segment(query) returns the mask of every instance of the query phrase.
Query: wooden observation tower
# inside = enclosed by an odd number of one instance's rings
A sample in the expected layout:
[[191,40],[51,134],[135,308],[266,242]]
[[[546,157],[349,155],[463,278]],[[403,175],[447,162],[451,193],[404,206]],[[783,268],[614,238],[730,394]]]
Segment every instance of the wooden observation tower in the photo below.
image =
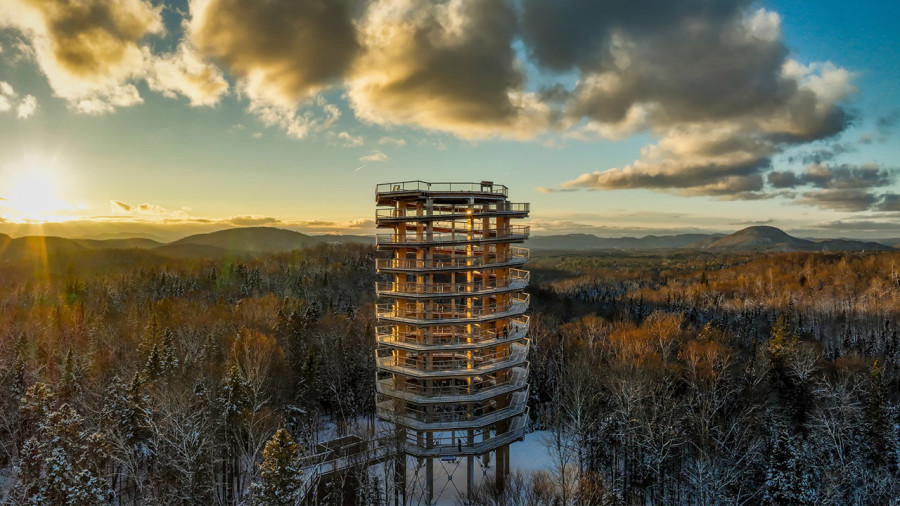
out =
[[529,216],[529,203],[509,203],[507,187],[490,183],[433,183],[410,181],[376,185],[377,226],[390,232],[377,235],[377,269],[383,279],[377,283],[377,415],[394,424],[405,476],[406,456],[414,458],[416,469],[425,468],[424,503],[432,504],[435,459],[465,459],[467,474],[466,493],[471,500],[476,460],[482,467],[492,451],[497,485],[504,486],[509,470],[509,444],[523,438],[527,418],[528,374],[528,295],[523,292],[529,281],[529,272],[519,269],[528,259],[528,249],[512,246],[528,239],[529,226],[513,225],[511,221]]

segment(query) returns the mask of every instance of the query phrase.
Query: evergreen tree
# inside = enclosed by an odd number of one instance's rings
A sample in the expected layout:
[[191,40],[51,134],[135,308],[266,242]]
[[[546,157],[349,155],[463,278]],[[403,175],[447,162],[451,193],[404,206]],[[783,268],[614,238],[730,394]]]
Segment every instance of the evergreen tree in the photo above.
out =
[[782,314],[773,325],[767,349],[772,365],[771,373],[772,377],[771,381],[777,397],[780,401],[784,412],[789,414],[792,427],[801,434],[805,433],[808,415],[812,408],[813,402],[810,386],[801,379],[796,377],[791,370],[791,361],[796,359],[801,350],[801,344],[795,329],[791,326],[786,317]]
[[245,438],[244,429],[242,424],[244,415],[249,406],[249,385],[236,365],[232,365],[223,383],[219,400],[222,411],[220,429],[222,433],[224,443],[222,447],[223,451],[222,460],[224,480],[224,486],[225,502],[231,502],[235,499],[232,496],[237,487],[240,471],[239,454]]
[[769,465],[766,473],[765,490],[763,500],[764,504],[779,505],[791,505],[814,504],[816,496],[814,487],[815,481],[815,474],[810,467],[812,460],[801,440],[786,427],[781,427],[778,431],[775,443],[769,458]]
[[153,381],[160,377],[164,372],[164,368],[158,344],[153,344],[143,370],[144,375],[148,380]]
[[45,504],[83,506],[99,504],[105,502],[109,491],[103,478],[109,448],[103,433],[90,433],[84,429],[82,417],[68,404],[63,404],[58,410],[45,413],[35,436],[28,439],[22,448],[19,472],[20,478],[17,490],[18,499],[25,504]]
[[28,388],[20,402],[19,409],[19,428],[18,439],[21,443],[32,437],[37,435],[40,428],[40,424],[51,411],[56,402],[54,393],[45,383],[37,383]]
[[27,367],[25,353],[25,348],[24,335],[20,335],[15,344],[15,361],[13,365],[13,372],[12,383],[10,387],[10,391],[14,398],[19,398],[25,394],[27,379]]
[[152,312],[150,319],[145,326],[141,340],[138,346],[138,350],[145,356],[148,356],[155,345],[159,343],[161,339],[162,332],[156,312]]
[[894,450],[897,446],[894,437],[894,429],[884,387],[883,368],[876,360],[870,369],[865,402],[863,426],[864,450],[867,466],[878,468],[886,467],[892,471],[896,466],[896,454]]
[[163,375],[173,370],[178,367],[179,361],[175,354],[174,343],[174,334],[170,329],[166,328],[163,332],[163,336],[161,344],[161,364]]
[[62,373],[59,379],[57,391],[58,395],[62,402],[70,402],[80,394],[80,384],[78,380],[78,376],[77,367],[74,360],[71,347],[67,352]]
[[153,450],[152,432],[151,428],[152,414],[149,406],[151,401],[144,391],[142,382],[139,374],[135,374],[128,385],[119,383],[111,387],[108,396],[108,401],[104,409],[104,414],[113,431],[120,437],[125,447],[142,459],[148,459],[152,456]]
[[279,429],[266,444],[262,454],[262,461],[259,465],[260,481],[253,485],[254,496],[262,504],[276,506],[297,504],[298,500],[298,494],[300,470],[298,460],[300,454],[299,447],[290,434],[284,429]]

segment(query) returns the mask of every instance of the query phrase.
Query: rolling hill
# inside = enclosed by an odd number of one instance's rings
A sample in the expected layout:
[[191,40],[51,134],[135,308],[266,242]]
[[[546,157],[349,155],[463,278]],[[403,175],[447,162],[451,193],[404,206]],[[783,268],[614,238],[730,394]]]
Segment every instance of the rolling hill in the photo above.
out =
[[669,236],[650,235],[643,237],[602,238],[589,234],[577,234],[533,236],[526,242],[525,246],[537,251],[644,250],[662,250],[667,249],[736,252],[849,251],[871,251],[892,250],[892,246],[882,243],[843,239],[808,240],[795,237],[775,227],[767,226],[752,226],[729,235],[717,234],[684,234]]
[[57,258],[70,256],[87,251],[88,249],[72,240],[58,237],[28,236],[14,239],[4,235],[0,240],[0,259],[7,261],[38,260],[45,260],[51,257]]
[[690,247],[702,241],[714,240],[724,236],[720,234],[682,234],[670,236],[661,236],[651,235],[640,237],[601,238],[594,235],[580,233],[582,234],[574,234],[539,236],[533,236],[526,242],[525,246],[536,250],[572,250],[576,251],[593,250],[618,250],[631,249],[638,250],[661,249],[674,249]]
[[705,245],[703,249],[709,250],[772,251],[814,251],[816,247],[813,241],[796,238],[775,227],[767,226],[753,226],[741,230]]
[[323,243],[323,239],[288,230],[270,227],[248,227],[221,230],[211,233],[192,235],[160,247],[155,250],[166,249],[172,250],[172,247],[197,246],[217,248],[231,254],[251,254],[285,252],[311,247]]
[[123,238],[121,239],[71,239],[75,242],[80,245],[92,250],[107,249],[152,249],[163,245],[163,243],[151,239],[143,238]]
[[[228,256],[257,256],[272,253],[280,253],[327,244],[374,244],[374,238],[370,236],[332,235],[312,236],[289,230],[270,227],[249,227],[220,230],[216,232],[192,235],[170,243],[161,243],[147,238],[99,239],[71,239],[49,236],[30,236],[15,238],[0,233],[0,261],[40,260],[50,258],[63,259],[93,251],[139,250],[174,258],[220,258]],[[753,226],[728,235],[716,234],[685,234],[666,236],[603,238],[588,234],[533,236],[524,245],[536,251],[554,252],[573,251],[639,251],[664,250],[730,252],[857,251],[883,251],[896,249],[882,243],[843,239],[810,240],[794,237],[777,228],[768,226]]]
[[756,251],[777,252],[851,251],[885,251],[894,249],[889,246],[880,243],[841,239],[829,239],[818,241],[796,238],[775,227],[767,226],[752,226],[744,229],[705,245],[701,248],[707,250],[752,252]]

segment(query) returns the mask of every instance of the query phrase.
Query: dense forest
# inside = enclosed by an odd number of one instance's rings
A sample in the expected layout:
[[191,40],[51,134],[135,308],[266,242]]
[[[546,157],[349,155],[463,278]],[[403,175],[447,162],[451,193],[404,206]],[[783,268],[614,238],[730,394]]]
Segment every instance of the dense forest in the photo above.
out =
[[[686,254],[586,254],[539,257],[532,259],[530,403],[532,426],[546,434],[553,467],[544,471],[513,477],[504,491],[484,485],[477,501],[487,504],[888,504],[900,495],[900,253],[884,253]],[[374,429],[374,247],[321,245],[307,250],[249,258],[175,259],[140,250],[88,251],[0,264],[0,504],[295,504],[304,456],[312,451],[326,426],[339,435]],[[319,500],[330,504],[393,502],[387,472],[368,475],[350,491],[339,488]]]

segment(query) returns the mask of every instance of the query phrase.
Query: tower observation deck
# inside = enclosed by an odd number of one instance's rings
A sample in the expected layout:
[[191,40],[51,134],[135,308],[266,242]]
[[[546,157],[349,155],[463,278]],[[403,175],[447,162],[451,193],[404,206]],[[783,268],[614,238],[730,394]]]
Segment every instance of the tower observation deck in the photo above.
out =
[[529,281],[529,272],[519,268],[528,260],[528,249],[512,246],[529,238],[529,226],[513,225],[511,221],[529,216],[529,203],[509,203],[507,187],[490,183],[434,183],[409,181],[376,185],[377,227],[390,232],[377,234],[377,268],[382,280],[377,283],[377,357],[376,410],[379,417],[394,424],[401,450],[425,468],[424,502],[432,504],[433,458],[466,458],[468,497],[472,497],[474,458],[483,463],[493,451],[496,482],[502,487],[509,472],[509,444],[523,438],[527,416],[528,374],[528,295],[523,292]]

